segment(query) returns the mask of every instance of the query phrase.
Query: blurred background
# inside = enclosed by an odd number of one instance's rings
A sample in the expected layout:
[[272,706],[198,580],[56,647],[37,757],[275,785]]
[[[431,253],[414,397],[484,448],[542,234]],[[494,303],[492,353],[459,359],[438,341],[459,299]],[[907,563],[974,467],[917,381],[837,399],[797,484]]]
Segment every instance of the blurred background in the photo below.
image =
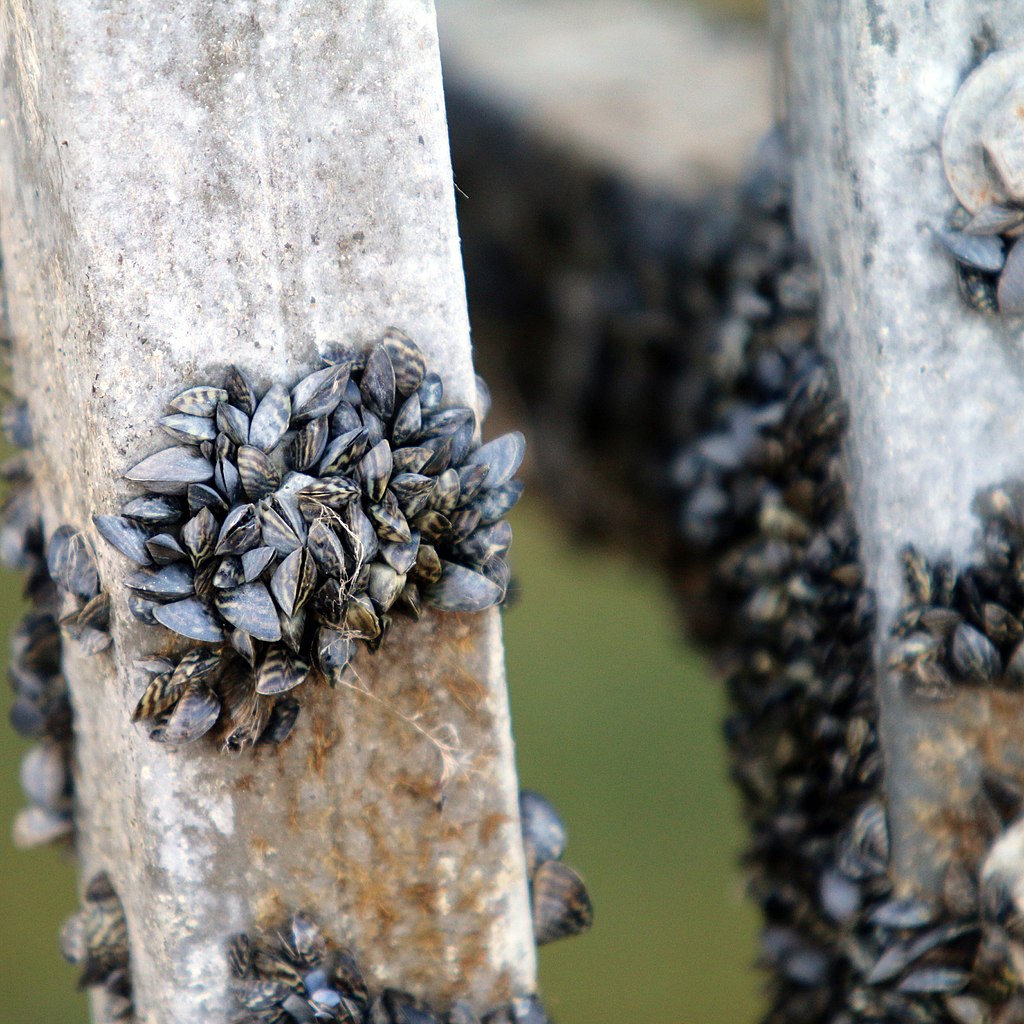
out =
[[[547,1009],[562,1024],[606,1024],[632,1018],[650,1024],[729,1024],[756,1019],[759,1003],[755,956],[757,921],[745,899],[738,861],[744,840],[736,795],[729,785],[721,726],[725,711],[723,696],[700,655],[680,642],[681,628],[664,579],[626,556],[582,544],[560,525],[558,513],[535,488],[511,517],[515,533],[513,561],[522,596],[505,614],[508,673],[521,782],[551,798],[570,826],[567,860],[585,875],[595,903],[595,928],[590,934],[541,951],[541,983]],[[24,1024],[76,1024],[88,1020],[84,998],[75,992],[76,971],[61,960],[56,939],[62,918],[76,908],[76,880],[72,857],[57,850],[15,851],[6,824],[0,831],[0,916],[6,936],[0,961],[0,1018]],[[27,744],[6,728],[0,748],[0,823],[9,823],[22,803],[16,769]],[[757,24],[765,4],[756,0],[708,0],[700,5],[720,15]],[[0,578],[0,620],[12,625],[21,610],[19,580],[5,571]]]

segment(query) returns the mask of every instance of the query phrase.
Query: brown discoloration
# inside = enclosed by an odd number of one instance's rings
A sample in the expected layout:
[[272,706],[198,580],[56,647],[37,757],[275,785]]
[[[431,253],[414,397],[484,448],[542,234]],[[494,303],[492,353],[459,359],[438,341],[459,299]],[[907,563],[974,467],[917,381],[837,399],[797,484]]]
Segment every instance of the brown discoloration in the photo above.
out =
[[328,756],[335,746],[341,739],[340,729],[336,728],[324,713],[314,714],[312,725],[312,742],[309,747],[308,762],[308,769],[311,774],[323,778],[328,761]]
[[426,800],[433,804],[438,801],[440,794],[440,788],[436,779],[419,775],[414,775],[403,773],[399,773],[394,780],[395,789],[397,793],[404,793],[415,799]]
[[428,882],[422,882],[405,888],[404,893],[405,899],[418,907],[428,916],[435,914],[440,908],[440,889],[436,884]]
[[253,920],[259,929],[263,931],[269,931],[275,928],[288,916],[288,903],[280,891],[271,889],[259,896],[253,907]]
[[494,813],[483,818],[478,825],[478,833],[480,845],[485,846],[489,846],[503,826],[511,823],[512,819],[506,815],[498,813]]
[[484,713],[481,705],[486,695],[486,688],[480,680],[461,670],[442,676],[440,681],[450,696],[467,712],[474,717]]
[[[953,700],[934,705],[923,703],[916,713],[914,735],[909,738],[915,797],[902,805],[909,815],[905,821],[902,847],[905,856],[921,857],[925,852],[934,863],[944,865],[954,858],[974,868],[980,863],[994,836],[994,810],[981,791],[982,770],[991,770],[1024,783],[1024,692],[998,687],[984,689],[960,687]],[[918,890],[917,872],[896,869],[895,876],[898,890],[907,895]]]
[[270,842],[263,835],[257,835],[252,838],[251,843],[252,848],[260,858],[265,859],[273,848]]
[[235,779],[233,784],[236,791],[242,793],[247,793],[252,791],[254,779],[251,774],[242,775]]

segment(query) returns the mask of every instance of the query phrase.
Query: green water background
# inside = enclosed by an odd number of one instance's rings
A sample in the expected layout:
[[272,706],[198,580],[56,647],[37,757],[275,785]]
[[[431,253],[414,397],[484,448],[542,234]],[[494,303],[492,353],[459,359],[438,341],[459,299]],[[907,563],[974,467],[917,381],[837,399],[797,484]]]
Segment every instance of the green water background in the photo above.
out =
[[[541,790],[555,802],[570,826],[569,860],[585,874],[596,905],[594,932],[541,950],[541,981],[548,1011],[563,1024],[613,1024],[630,1019],[652,1024],[735,1024],[756,1019],[759,979],[751,967],[755,955],[756,916],[745,900],[737,861],[743,842],[736,795],[728,784],[720,726],[724,713],[723,696],[697,653],[681,643],[675,614],[662,581],[651,571],[610,553],[576,547],[541,501],[533,498],[513,513],[515,570],[522,586],[522,600],[505,614],[508,671],[521,784]],[[56,942],[61,919],[76,908],[76,878],[72,857],[57,850],[16,851],[6,826],[0,830],[0,1020],[28,1024],[76,1024],[88,1020],[84,998],[75,992],[76,971],[61,960]],[[0,749],[0,823],[9,823],[23,803],[17,781],[18,762],[28,745],[5,726]],[[19,579],[6,572],[0,575],[0,622],[13,624],[22,609]],[[764,4],[747,0],[708,1],[730,13],[758,17]],[[3,719],[11,694],[3,687]]]

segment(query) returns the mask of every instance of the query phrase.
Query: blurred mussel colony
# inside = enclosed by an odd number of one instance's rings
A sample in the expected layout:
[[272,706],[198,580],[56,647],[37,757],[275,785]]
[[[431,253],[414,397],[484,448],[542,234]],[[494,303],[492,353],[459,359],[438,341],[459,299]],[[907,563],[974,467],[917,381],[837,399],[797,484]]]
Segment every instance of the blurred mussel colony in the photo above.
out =
[[[224,388],[193,384],[175,397],[160,425],[179,443],[145,459],[126,475],[148,487],[117,515],[95,515],[94,531],[138,567],[126,578],[128,609],[143,624],[162,627],[182,646],[178,655],[142,658],[136,664],[143,685],[133,719],[149,723],[149,737],[174,749],[213,734],[225,751],[285,742],[301,709],[293,692],[309,684],[342,682],[360,644],[376,652],[390,628],[392,610],[418,617],[424,604],[446,612],[475,612],[503,602],[508,583],[509,512],[523,490],[514,476],[523,456],[523,436],[513,432],[481,446],[473,409],[443,404],[443,384],[411,340],[393,329],[367,355],[340,352],[289,390],[276,384],[260,400],[239,370],[230,369]],[[109,592],[102,589],[91,534],[60,525],[47,539],[31,471],[32,432],[27,404],[12,402],[3,419],[8,440],[21,451],[3,467],[9,490],[0,527],[0,553],[6,566],[24,573],[31,608],[14,631],[10,673],[15,692],[10,721],[19,733],[39,740],[22,761],[22,784],[30,803],[15,822],[15,841],[23,847],[73,840],[72,709],[62,670],[63,643],[72,642],[86,655],[101,655],[111,647]],[[290,1021],[401,1024],[476,1021],[468,1004],[432,1009],[409,993],[388,989],[370,996],[352,952],[330,950],[313,919],[297,913],[278,933],[291,939],[236,937],[226,954],[238,985],[239,1021],[274,1024]],[[592,925],[591,901],[580,876],[561,861],[567,833],[556,811],[541,795],[523,791],[520,808],[536,943],[580,934]],[[128,921],[111,878],[104,870],[88,881],[81,910],[66,923],[60,944],[66,958],[81,967],[80,986],[100,989],[109,1020],[133,1020]],[[484,1015],[486,1024],[542,1024],[547,1019],[535,993],[526,993]],[[486,407],[487,387],[478,379],[478,391]]]
[[[499,129],[481,111],[461,109],[460,179],[471,193],[508,183],[514,216],[465,203],[462,223],[471,298],[495,323],[476,337],[499,367],[502,332],[532,328],[538,360],[503,367],[532,419],[535,456],[554,506],[584,535],[623,543],[644,557],[669,564],[688,629],[714,650],[732,702],[725,732],[752,837],[745,859],[751,893],[764,914],[761,965],[769,972],[770,1023],[1024,1021],[1018,971],[1024,965],[1023,920],[998,869],[1001,846],[1020,840],[1006,825],[1022,810],[1020,787],[990,771],[966,827],[984,837],[950,865],[941,905],[893,893],[873,662],[874,598],[865,586],[842,452],[847,416],[836,374],[817,344],[817,275],[791,232],[789,158],[781,130],[765,139],[743,184],[733,226],[714,210],[687,232],[679,230],[701,212],[662,209],[662,202],[519,139],[501,168],[489,151]],[[983,560],[958,574],[905,551],[906,602],[892,639],[890,671],[929,700],[949,699],[959,686],[1024,683],[1024,487],[1007,486],[979,499]],[[650,512],[663,509],[664,538]]]

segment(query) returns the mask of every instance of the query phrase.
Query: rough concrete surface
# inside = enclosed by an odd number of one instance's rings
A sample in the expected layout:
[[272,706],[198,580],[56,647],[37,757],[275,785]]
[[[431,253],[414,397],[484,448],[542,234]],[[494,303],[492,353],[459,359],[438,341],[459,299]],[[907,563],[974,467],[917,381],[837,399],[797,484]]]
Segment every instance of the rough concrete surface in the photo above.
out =
[[[129,4],[97,4],[88,0],[4,0],[0,5],[0,206],[17,391],[29,399],[48,531],[63,522],[88,528],[90,512],[114,512],[130,490],[118,474],[164,444],[153,424],[180,385],[218,380],[226,364],[237,361],[261,386],[299,376],[331,342],[368,343],[391,323],[410,332],[444,374],[451,397],[472,400],[474,389],[432,2],[420,0],[339,4],[318,0],[142,0]],[[394,984],[441,1001],[468,995],[479,1008],[534,987],[534,961],[497,612],[470,617],[432,615],[395,629],[384,652],[360,660],[361,681],[373,697],[349,690],[316,694],[284,749],[231,758],[208,749],[168,752],[127,721],[138,690],[130,662],[160,645],[159,634],[132,621],[119,583],[129,566],[105,545],[96,543],[102,578],[113,597],[113,656],[68,656],[67,672],[76,716],[76,777],[83,876],[108,868],[127,908],[138,1017],[147,1024],[229,1020],[223,941],[232,932],[302,907],[319,916],[328,932],[352,943],[376,984]],[[454,743],[463,766],[443,788],[439,751],[425,733]]]
[[[822,329],[826,348],[835,360],[851,411],[848,447],[855,506],[869,581],[877,593],[880,613],[879,661],[901,594],[899,550],[911,542],[929,557],[949,557],[961,567],[973,559],[978,524],[971,507],[978,490],[1024,473],[1024,325],[1019,318],[984,317],[968,309],[959,297],[953,264],[931,232],[944,225],[957,204],[943,173],[940,144],[945,116],[961,82],[977,62],[976,39],[989,39],[1000,49],[1024,43],[1024,10],[1016,0],[951,0],[937,4],[884,0],[845,5],[826,16],[816,0],[778,0],[774,9],[780,92],[785,102],[796,160],[797,226],[819,262],[823,285]],[[988,745],[1020,747],[1023,728],[1014,707],[1005,709],[1013,728],[1002,730],[997,707],[936,707],[908,696],[880,673],[883,731],[897,882],[927,890],[938,883],[947,839],[932,826],[943,807],[962,802],[976,788],[978,763]],[[981,739],[972,730],[988,721]]]

